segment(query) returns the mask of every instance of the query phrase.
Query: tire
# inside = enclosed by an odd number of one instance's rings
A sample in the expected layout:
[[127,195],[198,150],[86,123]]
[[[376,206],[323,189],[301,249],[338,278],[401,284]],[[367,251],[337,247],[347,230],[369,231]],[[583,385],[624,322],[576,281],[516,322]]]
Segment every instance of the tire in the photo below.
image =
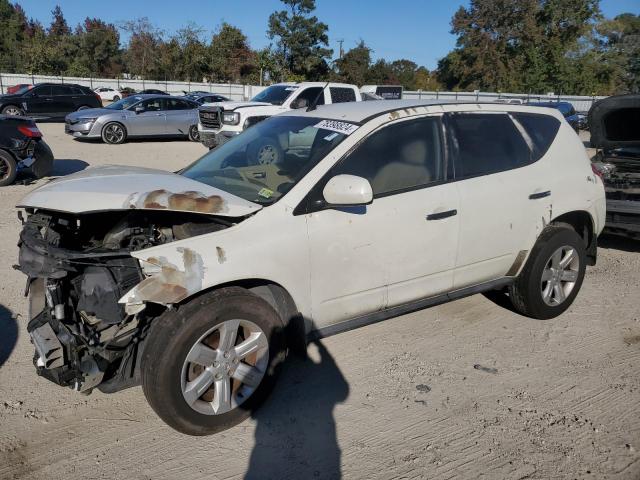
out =
[[[285,338],[282,323],[276,311],[265,301],[242,288],[232,287],[208,293],[196,298],[174,310],[169,310],[154,321],[148,334],[141,362],[142,387],[149,404],[162,420],[177,431],[190,435],[209,435],[225,430],[245,420],[266,397],[274,384],[280,363],[285,359]],[[228,342],[235,347],[226,350],[231,356],[225,358],[220,347],[220,331],[234,332],[234,322],[239,322],[238,339]],[[243,345],[247,346],[250,334],[256,346],[250,355],[237,356]],[[255,386],[235,379],[242,371],[251,373],[244,376]],[[226,390],[230,394],[226,403],[218,393]],[[192,362],[188,360],[189,356],[200,359]],[[204,362],[205,368],[197,362]]]
[[9,153],[0,149],[0,187],[9,185],[13,183],[16,177],[17,173],[17,165],[15,160],[13,156]]
[[126,128],[121,124],[117,122],[109,122],[103,127],[101,135],[104,143],[111,144],[122,144],[126,140],[127,134]]
[[120,100],[121,99],[120,96],[116,95],[115,95],[112,100],[112,102],[116,102]]
[[2,109],[2,113],[6,115],[17,116],[22,116],[24,115],[24,111],[18,107],[14,105],[7,105]]
[[249,165],[272,164],[278,164],[283,160],[284,153],[277,140],[272,138],[259,138],[253,142],[248,147],[247,154]]
[[551,319],[561,314],[568,309],[577,295],[583,282],[586,265],[586,255],[584,241],[573,229],[563,226],[551,225],[544,230],[537,241],[525,266],[513,285],[509,286],[509,295],[511,302],[516,310],[526,316],[537,319]]
[[197,125],[192,125],[189,129],[188,136],[189,140],[195,142],[200,142],[200,133],[199,133]]

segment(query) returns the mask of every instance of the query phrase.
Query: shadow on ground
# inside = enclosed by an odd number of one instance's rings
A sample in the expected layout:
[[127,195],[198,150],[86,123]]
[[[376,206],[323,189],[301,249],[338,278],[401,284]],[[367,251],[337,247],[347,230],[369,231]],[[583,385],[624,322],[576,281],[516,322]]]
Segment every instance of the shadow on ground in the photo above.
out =
[[319,361],[292,356],[286,363],[274,391],[266,402],[254,415],[257,425],[254,445],[245,479],[336,479],[341,477],[341,451],[338,445],[333,411],[336,405],[346,400],[349,394],[349,386],[332,357],[321,342],[315,342],[309,349],[317,348]]
[[640,240],[639,240],[617,235],[606,234],[598,237],[598,248],[611,249],[634,253],[640,253]]
[[0,367],[4,364],[11,354],[17,342],[18,334],[18,326],[13,314],[9,309],[0,304]]
[[88,163],[82,160],[76,159],[54,159],[53,170],[50,176],[64,176],[72,174],[86,169],[89,165]]

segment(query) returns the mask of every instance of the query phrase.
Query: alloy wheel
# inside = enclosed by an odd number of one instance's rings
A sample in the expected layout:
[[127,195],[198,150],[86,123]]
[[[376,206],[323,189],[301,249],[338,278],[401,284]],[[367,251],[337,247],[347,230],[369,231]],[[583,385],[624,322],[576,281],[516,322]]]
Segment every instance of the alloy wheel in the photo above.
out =
[[276,162],[278,158],[278,153],[276,149],[273,145],[265,145],[261,147],[258,153],[258,164],[264,165],[268,164],[272,164]]
[[4,160],[0,155],[0,180],[2,180],[6,179],[9,175],[11,169],[6,160]]
[[198,412],[207,415],[219,415],[231,411],[246,401],[259,386],[267,370],[269,359],[269,343],[267,337],[260,327],[248,320],[240,319],[231,319],[223,322],[210,329],[196,341],[187,354],[181,371],[181,386],[184,399],[189,406]]
[[4,112],[6,115],[17,116],[21,115],[21,110],[16,107],[10,106],[5,109]]
[[571,293],[579,277],[580,263],[579,255],[576,249],[570,246],[562,246],[555,251],[548,260],[542,273],[541,282],[541,294],[544,302],[550,306],[557,306],[563,303]]
[[120,143],[124,138],[124,132],[123,128],[119,125],[115,124],[111,124],[106,127],[104,135],[106,140],[110,143]]

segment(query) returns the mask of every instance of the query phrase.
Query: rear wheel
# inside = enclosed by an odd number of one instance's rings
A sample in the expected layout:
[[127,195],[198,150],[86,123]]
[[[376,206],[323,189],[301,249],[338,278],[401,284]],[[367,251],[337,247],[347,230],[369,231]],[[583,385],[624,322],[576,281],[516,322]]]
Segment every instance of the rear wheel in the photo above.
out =
[[2,109],[2,113],[6,115],[17,116],[25,115],[24,114],[23,110],[16,106],[12,105],[8,105]]
[[192,125],[189,129],[188,136],[191,141],[198,142],[200,141],[200,133],[199,133],[197,125]]
[[515,282],[509,289],[509,296],[514,307],[523,314],[530,317],[540,319],[548,319],[556,317],[568,309],[577,295],[583,282],[586,265],[586,254],[583,239],[572,229],[561,226],[549,226],[540,236],[523,270]]
[[110,122],[105,125],[102,130],[102,139],[105,143],[112,144],[120,144],[124,142],[126,138],[126,131],[125,127],[121,124],[116,122]]
[[247,150],[248,155],[247,156],[250,165],[259,165],[276,164],[280,163],[284,155],[284,153],[277,140],[272,138],[259,138],[250,144]]
[[274,384],[278,364],[284,359],[285,345],[281,321],[274,309],[262,299],[241,288],[227,288],[198,297],[176,310],[167,311],[152,325],[142,359],[142,384],[145,395],[152,408],[168,425],[185,434],[196,435],[212,434],[232,427],[247,418],[266,396]]
[[6,151],[0,150],[0,186],[6,186],[12,184],[16,177],[17,173],[17,165],[12,155]]
[[120,96],[116,95],[115,95],[112,100],[114,102],[116,102],[120,100]]

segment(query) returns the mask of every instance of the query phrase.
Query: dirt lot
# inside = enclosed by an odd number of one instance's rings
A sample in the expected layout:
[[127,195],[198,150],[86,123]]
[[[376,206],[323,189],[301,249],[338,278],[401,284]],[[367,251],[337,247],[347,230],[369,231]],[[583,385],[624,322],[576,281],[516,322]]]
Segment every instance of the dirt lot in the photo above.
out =
[[[20,228],[13,207],[34,185],[0,188],[0,460],[0,479],[116,479],[339,478],[351,478],[640,479],[640,243],[610,238],[602,239],[598,266],[589,269],[580,295],[567,313],[552,321],[532,321],[498,306],[479,295],[326,339],[320,347],[312,346],[310,360],[294,359],[288,364],[274,395],[252,420],[216,436],[201,438],[184,437],[163,424],[147,405],[139,387],[109,396],[98,392],[85,397],[36,377],[32,364],[32,348],[25,330],[27,307],[22,294],[25,278],[10,267],[17,261],[16,239]],[[202,146],[184,141],[131,143],[119,146],[77,142],[62,134],[62,124],[43,124],[42,129],[59,161],[56,174],[66,174],[92,164],[120,163],[176,170],[205,152]]]

